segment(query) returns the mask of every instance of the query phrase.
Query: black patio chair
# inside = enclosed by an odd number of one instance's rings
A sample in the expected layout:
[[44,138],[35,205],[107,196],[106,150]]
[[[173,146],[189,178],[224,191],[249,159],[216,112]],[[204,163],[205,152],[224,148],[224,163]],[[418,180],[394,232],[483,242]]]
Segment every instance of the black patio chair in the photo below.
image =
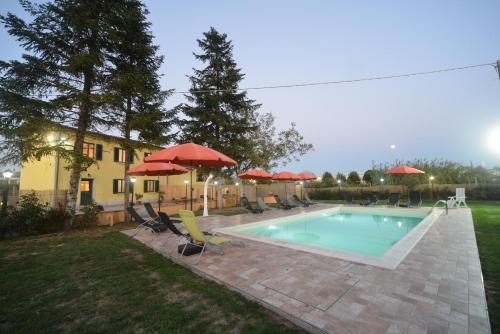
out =
[[353,198],[352,194],[350,193],[344,193],[343,196],[345,203],[351,205],[355,204]]
[[288,204],[283,203],[279,196],[277,195],[273,195],[275,199],[277,207],[281,209],[282,209],[288,210],[293,208],[297,206],[295,206]]
[[307,192],[304,193],[305,202],[309,204],[310,205],[318,204],[316,202],[312,201],[309,197]]
[[273,208],[267,205],[264,200],[261,196],[258,196],[257,199],[257,203],[260,209],[264,210],[262,211],[268,210],[272,210]]
[[375,205],[377,203],[378,199],[378,195],[376,194],[371,194],[366,202],[363,202],[359,204],[362,206],[366,206]]
[[[160,212],[157,213],[152,206],[151,203],[143,203],[143,205],[147,212],[150,216],[151,218],[156,220],[157,222],[164,223],[160,218],[159,215]],[[165,212],[165,214],[169,220],[170,221],[173,223],[181,223],[181,220],[177,219],[171,219]]]
[[422,203],[422,201],[421,192],[417,191],[411,191],[409,194],[409,198],[407,203],[399,204],[400,207],[409,207],[407,208],[414,207],[420,207]]
[[307,203],[299,198],[296,194],[293,194],[292,197],[292,199],[296,202],[293,204],[297,203],[304,207],[309,207],[310,205],[311,204]]
[[249,211],[253,213],[262,213],[263,211],[262,209],[258,208],[254,208],[250,203],[247,197],[246,196],[242,196],[241,198],[240,196],[240,203]]
[[138,226],[136,227],[137,233],[140,229],[144,229],[149,230],[153,233],[158,233],[163,232],[167,230],[167,226],[158,222],[154,219],[152,218],[148,218],[146,219],[139,215],[133,207],[129,207],[128,206],[127,211],[134,219],[137,222]]
[[400,194],[398,193],[390,193],[389,195],[388,204],[386,204],[390,207],[396,207],[399,205],[400,199]]

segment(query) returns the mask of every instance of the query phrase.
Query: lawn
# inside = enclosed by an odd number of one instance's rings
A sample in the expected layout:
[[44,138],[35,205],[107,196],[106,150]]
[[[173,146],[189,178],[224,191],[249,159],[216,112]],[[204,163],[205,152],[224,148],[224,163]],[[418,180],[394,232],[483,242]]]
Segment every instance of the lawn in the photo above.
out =
[[0,242],[0,333],[106,332],[135,333],[139,332],[186,333],[294,333],[300,330],[258,305],[223,287],[199,277],[183,267],[176,264],[117,231],[110,231],[106,227],[86,231]]
[[[500,332],[500,202],[494,201],[468,201],[469,208],[471,207],[480,257],[487,299],[490,320],[493,333]],[[332,200],[318,201],[318,202],[331,203],[342,203],[345,201]],[[423,203],[424,206],[432,206],[436,201],[428,200]]]

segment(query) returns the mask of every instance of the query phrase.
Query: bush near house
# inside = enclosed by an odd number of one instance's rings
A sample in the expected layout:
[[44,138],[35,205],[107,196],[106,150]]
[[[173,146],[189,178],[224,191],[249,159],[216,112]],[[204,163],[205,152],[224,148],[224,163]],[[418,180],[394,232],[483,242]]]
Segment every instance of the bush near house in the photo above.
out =
[[[62,208],[55,209],[41,204],[35,192],[31,192],[20,196],[18,207],[9,207],[6,212],[0,214],[0,239],[22,236],[34,235],[58,232],[66,229],[69,225],[70,215]],[[99,208],[100,207],[94,202],[89,205],[82,208],[82,214],[76,216],[75,222],[71,228],[80,228],[95,225]]]

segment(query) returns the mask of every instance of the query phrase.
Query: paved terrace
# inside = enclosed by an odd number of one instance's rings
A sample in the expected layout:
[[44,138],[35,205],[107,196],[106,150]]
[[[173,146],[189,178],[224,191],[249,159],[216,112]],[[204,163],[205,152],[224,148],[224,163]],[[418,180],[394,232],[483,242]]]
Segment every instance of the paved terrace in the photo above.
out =
[[[195,272],[239,292],[312,332],[326,333],[491,333],[490,329],[481,270],[470,209],[450,210],[449,215],[439,217],[419,242],[395,270],[385,269],[245,239],[245,247],[227,247],[224,256],[208,251],[198,265],[193,265],[198,256],[182,257],[176,253],[178,238],[169,232],[156,235],[146,231],[139,232],[135,238],[167,257],[190,268]],[[327,205],[317,205],[308,209],[274,210],[259,215],[247,214],[227,217],[223,216],[202,217],[198,220],[203,229],[209,230],[331,207]],[[130,235],[135,231],[124,231]]]

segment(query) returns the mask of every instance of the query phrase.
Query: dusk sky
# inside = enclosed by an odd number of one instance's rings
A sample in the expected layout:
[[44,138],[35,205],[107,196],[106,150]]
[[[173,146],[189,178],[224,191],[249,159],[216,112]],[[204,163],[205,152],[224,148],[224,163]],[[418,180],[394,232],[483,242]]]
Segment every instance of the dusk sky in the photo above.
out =
[[[166,59],[162,69],[164,88],[185,91],[190,87],[186,75],[192,74],[192,67],[202,67],[194,59],[192,52],[198,52],[196,40],[212,26],[227,34],[234,44],[234,58],[246,76],[241,87],[249,87],[340,80],[416,72],[494,62],[500,58],[500,1],[211,1],[170,1],[146,0],[156,41]],[[494,66],[408,78],[320,86],[249,91],[248,96],[262,104],[261,112],[272,112],[276,117],[277,129],[284,129],[293,121],[308,142],[314,143],[315,151],[285,168],[294,171],[309,170],[319,174],[327,170],[334,172],[363,171],[371,166],[371,161],[379,162],[418,158],[443,158],[465,163],[484,164],[487,168],[500,164],[500,152],[491,152],[485,143],[485,137],[495,128],[500,128],[500,82]],[[1,60],[17,58],[21,51],[16,41],[0,27]],[[16,1],[2,1],[0,11],[25,16]],[[169,108],[185,100],[183,95],[177,94],[168,100]],[[388,148],[392,144],[396,145],[395,151]]]

